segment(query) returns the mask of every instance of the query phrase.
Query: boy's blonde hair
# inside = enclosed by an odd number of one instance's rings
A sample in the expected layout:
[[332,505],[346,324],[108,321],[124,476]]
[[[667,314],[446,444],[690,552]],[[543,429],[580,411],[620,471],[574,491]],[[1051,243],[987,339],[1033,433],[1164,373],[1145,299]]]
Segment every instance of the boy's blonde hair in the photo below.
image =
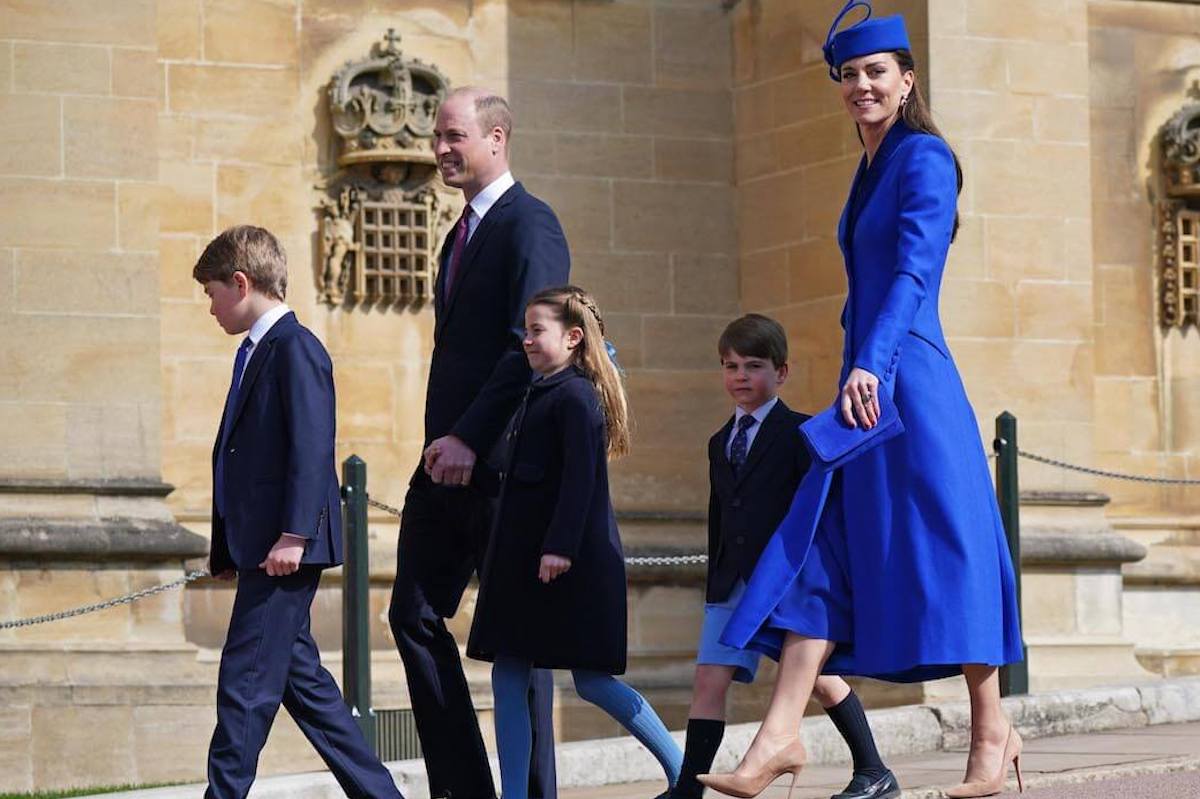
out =
[[538,305],[549,307],[566,328],[579,327],[584,335],[573,355],[573,363],[582,370],[595,386],[599,396],[606,423],[607,451],[610,457],[619,457],[630,452],[631,436],[627,400],[621,376],[608,354],[605,340],[603,319],[595,300],[581,288],[569,285],[541,290],[528,301],[527,307]]
[[286,254],[276,237],[264,228],[248,225],[238,225],[225,230],[209,243],[194,266],[193,276],[196,281],[202,284],[212,281],[230,282],[235,272],[242,272],[256,290],[268,296],[281,301],[285,299],[287,287],[287,269]]

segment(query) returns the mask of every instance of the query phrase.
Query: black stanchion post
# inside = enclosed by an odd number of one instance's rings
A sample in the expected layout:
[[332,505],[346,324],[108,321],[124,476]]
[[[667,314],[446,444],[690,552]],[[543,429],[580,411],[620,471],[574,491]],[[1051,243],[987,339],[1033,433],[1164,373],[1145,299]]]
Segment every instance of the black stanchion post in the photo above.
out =
[[[997,497],[1015,575],[1018,612],[1019,619],[1021,614],[1021,575],[1017,421],[1015,416],[1005,410],[996,419],[994,446],[997,458],[995,476]],[[1001,668],[1000,679],[1002,696],[1028,694],[1028,675],[1027,648],[1022,640],[1022,661]]]
[[372,749],[376,748],[376,719],[371,703],[370,647],[369,634],[369,576],[367,510],[367,478],[365,462],[356,455],[352,455],[343,462],[342,493],[344,504],[343,628],[343,677],[344,699]]

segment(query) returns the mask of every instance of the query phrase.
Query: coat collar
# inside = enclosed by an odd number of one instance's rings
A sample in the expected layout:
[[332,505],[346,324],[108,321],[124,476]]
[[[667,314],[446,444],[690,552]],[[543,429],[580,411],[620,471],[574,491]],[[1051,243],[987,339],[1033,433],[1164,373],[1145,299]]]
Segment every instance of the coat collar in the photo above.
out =
[[726,450],[733,427],[735,415],[731,415],[725,424],[713,439],[715,450],[712,455],[729,480],[739,484],[750,474],[778,437],[777,430],[788,423],[791,411],[780,397],[761,424],[761,428],[756,434],[745,463],[739,474],[735,477]]
[[587,379],[586,374],[577,366],[573,364],[564,369],[548,377],[543,378],[539,377],[534,379],[531,384],[531,389],[536,392],[548,390],[576,378],[580,378]]
[[839,226],[839,236],[843,249],[848,251],[858,217],[872,195],[886,166],[902,142],[912,135],[918,133],[898,119],[889,130],[874,157],[868,166],[866,155],[862,156],[851,186],[850,193]]

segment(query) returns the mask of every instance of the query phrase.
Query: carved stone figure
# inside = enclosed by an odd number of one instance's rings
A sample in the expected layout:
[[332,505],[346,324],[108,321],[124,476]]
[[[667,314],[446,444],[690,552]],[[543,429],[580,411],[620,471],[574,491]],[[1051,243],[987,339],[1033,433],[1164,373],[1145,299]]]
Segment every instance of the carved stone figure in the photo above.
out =
[[326,198],[322,198],[322,253],[324,266],[323,277],[324,299],[331,304],[340,304],[345,296],[351,273],[351,266],[346,263],[347,257],[361,251],[361,243],[355,240],[355,221],[362,208],[358,190],[353,187],[342,188],[336,203]]

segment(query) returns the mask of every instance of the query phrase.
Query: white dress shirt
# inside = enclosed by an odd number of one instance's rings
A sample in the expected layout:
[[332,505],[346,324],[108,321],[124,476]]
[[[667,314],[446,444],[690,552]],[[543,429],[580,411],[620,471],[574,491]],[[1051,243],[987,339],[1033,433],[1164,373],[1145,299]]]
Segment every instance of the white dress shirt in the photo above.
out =
[[486,214],[499,198],[516,183],[510,171],[507,171],[479,192],[469,203],[471,211],[468,217],[468,224],[467,241],[471,238]]
[[[746,432],[746,454],[750,453],[755,438],[765,419],[780,399],[776,395],[754,411],[751,415],[756,419],[756,423],[749,426]],[[748,413],[740,407],[735,407],[735,416],[733,425],[725,446],[725,453],[728,459],[731,455],[732,442],[737,433],[738,423]]]
[[239,389],[246,369],[253,355],[257,345],[278,320],[288,313],[290,309],[285,303],[281,303],[262,314],[253,324],[248,333],[250,344],[242,370],[238,377],[238,385]]

